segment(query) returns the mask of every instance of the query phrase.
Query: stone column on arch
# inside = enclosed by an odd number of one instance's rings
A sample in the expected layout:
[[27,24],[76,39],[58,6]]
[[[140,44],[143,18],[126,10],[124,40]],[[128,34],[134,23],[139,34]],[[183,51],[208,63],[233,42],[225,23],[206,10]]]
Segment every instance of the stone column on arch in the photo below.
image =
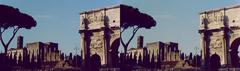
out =
[[204,54],[204,61],[203,59],[204,63],[204,65],[207,69],[208,68],[210,64],[209,65],[210,61],[210,50],[209,45],[210,47],[210,40],[211,42],[210,37],[210,31],[205,29],[204,29],[202,34],[203,36],[203,40],[202,44],[203,42]]
[[229,47],[230,49],[229,42],[230,44],[229,39],[230,38],[226,38],[224,34],[222,38],[223,38],[223,42],[222,40],[224,47],[223,45],[224,53],[223,51],[224,57],[223,56],[224,60],[224,63],[222,64],[225,64],[229,66],[230,64],[231,66],[230,58]]

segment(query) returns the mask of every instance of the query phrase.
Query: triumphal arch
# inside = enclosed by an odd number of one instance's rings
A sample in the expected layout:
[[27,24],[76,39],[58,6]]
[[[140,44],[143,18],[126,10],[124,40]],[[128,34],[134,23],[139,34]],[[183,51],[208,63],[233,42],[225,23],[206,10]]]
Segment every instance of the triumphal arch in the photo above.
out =
[[106,8],[96,9],[85,11],[80,13],[80,28],[79,32],[81,36],[80,38],[81,42],[81,47],[83,60],[85,60],[85,62],[88,62],[93,59],[91,57],[94,55],[96,55],[100,57],[100,61],[102,65],[106,65],[105,64],[109,65],[118,64],[113,62],[117,62],[116,59],[119,56],[117,55],[120,42],[119,38],[120,36],[120,7],[119,5],[117,6],[108,7]]
[[207,66],[211,61],[212,55],[217,55],[220,59],[220,63],[221,65],[234,66],[238,66],[239,64],[238,49],[240,42],[240,5],[235,5],[231,6],[227,6],[229,7],[215,9],[204,11],[200,13],[200,23],[199,32],[201,37],[200,38],[200,44],[203,63],[204,64]]

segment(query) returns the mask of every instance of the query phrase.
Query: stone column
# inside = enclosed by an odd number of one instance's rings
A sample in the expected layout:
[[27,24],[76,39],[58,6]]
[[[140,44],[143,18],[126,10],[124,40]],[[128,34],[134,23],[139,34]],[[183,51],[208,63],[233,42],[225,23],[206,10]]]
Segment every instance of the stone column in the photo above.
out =
[[210,65],[209,62],[210,64],[210,47],[209,49],[210,41],[210,32],[209,31],[204,29],[203,32],[203,36],[204,34],[203,39],[203,43],[204,47],[203,45],[204,51],[204,61],[203,59],[204,63],[204,66],[208,69]]
[[227,59],[227,66],[230,67],[231,65],[231,60],[230,47],[230,43],[229,45],[230,41],[230,29],[228,23],[228,19],[225,12],[226,9],[224,7],[224,14],[223,21],[224,27],[223,28],[224,36],[225,46],[226,50],[225,50],[227,54],[226,55],[228,56],[224,57]]
[[208,69],[210,65],[210,48],[209,47],[210,43],[210,39],[211,33],[209,29],[208,28],[209,21],[208,20],[207,16],[207,12],[204,12],[201,24],[203,25],[199,31],[200,35],[201,33],[202,39],[202,43],[201,41],[202,45],[203,53],[202,54],[203,56],[202,57],[203,61],[201,62],[204,64],[202,64],[204,68]]
[[84,41],[84,35],[83,34],[79,34],[81,35],[80,41],[81,49],[80,53],[81,52],[82,59],[85,59],[85,53],[84,55],[85,51],[83,50],[85,50],[84,46],[85,48]]
[[89,70],[90,68],[90,46],[91,38],[90,40],[91,34],[89,30],[81,30],[81,32],[80,32],[83,38],[82,37],[83,50],[83,54],[84,66],[85,70]]
[[[85,54],[86,58],[84,58],[88,61],[90,61],[90,45],[91,39],[90,38],[91,34],[88,30],[85,34],[85,40],[86,42],[85,43],[86,55]],[[88,62],[87,63],[89,64],[86,64],[90,66],[90,63]]]
[[110,51],[111,49],[110,48],[110,44],[111,34],[110,36],[111,32],[110,33],[111,30],[109,26],[109,22],[108,24],[109,20],[109,19],[107,15],[106,14],[106,9],[104,9],[104,22],[103,20],[104,26],[104,36],[105,40],[104,38],[105,44],[105,46],[106,50],[104,54],[106,54],[106,64],[111,67],[112,65],[112,60]]

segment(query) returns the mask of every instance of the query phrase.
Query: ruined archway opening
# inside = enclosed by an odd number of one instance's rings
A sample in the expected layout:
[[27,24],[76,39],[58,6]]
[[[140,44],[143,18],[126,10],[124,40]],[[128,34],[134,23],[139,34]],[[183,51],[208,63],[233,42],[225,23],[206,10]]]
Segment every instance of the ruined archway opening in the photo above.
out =
[[111,62],[113,67],[116,67],[119,61],[119,55],[118,57],[119,52],[118,51],[120,44],[120,38],[115,39],[111,44],[110,49],[111,58]]
[[219,55],[215,53],[216,54],[213,54],[210,58],[210,69],[213,71],[219,70],[217,69],[220,68],[221,64],[220,63],[220,56]]
[[229,48],[230,58],[231,66],[234,67],[240,67],[240,64],[239,59],[240,61],[239,56],[239,50],[238,52],[240,43],[240,38],[238,38],[234,40],[231,45],[230,50]]
[[96,52],[95,54],[91,56],[90,61],[91,69],[89,70],[94,71],[98,71],[101,66],[101,58]]

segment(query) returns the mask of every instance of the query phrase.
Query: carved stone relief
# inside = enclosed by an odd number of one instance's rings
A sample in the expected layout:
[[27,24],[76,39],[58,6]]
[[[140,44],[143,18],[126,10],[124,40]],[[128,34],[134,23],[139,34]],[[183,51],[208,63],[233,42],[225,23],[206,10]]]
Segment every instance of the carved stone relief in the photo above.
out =
[[209,23],[216,22],[224,21],[223,20],[223,18],[224,16],[222,12],[212,12],[214,13],[207,14],[207,18]]
[[89,21],[89,23],[94,23],[104,21],[104,16],[102,12],[95,12],[95,13],[87,15],[87,17],[86,17]]
[[210,42],[210,47],[214,49],[218,49],[222,47],[222,42],[220,38],[215,38],[217,39],[212,39],[211,44]]
[[103,46],[103,42],[101,38],[94,38],[96,39],[92,40],[92,42],[90,46],[92,47],[90,48],[97,49],[104,47]]

